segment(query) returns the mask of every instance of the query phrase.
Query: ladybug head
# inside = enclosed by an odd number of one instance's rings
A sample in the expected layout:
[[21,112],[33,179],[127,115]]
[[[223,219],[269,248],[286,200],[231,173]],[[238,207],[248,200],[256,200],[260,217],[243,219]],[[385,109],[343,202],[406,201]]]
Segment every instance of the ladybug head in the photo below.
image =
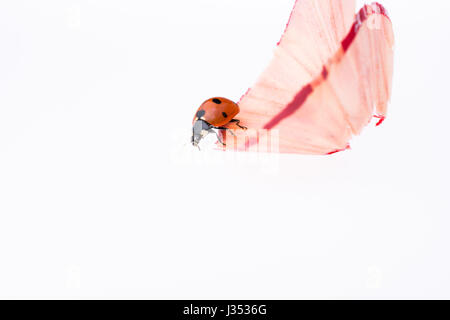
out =
[[193,132],[192,136],[191,141],[194,146],[198,146],[198,145],[202,138],[204,138],[209,132],[209,130],[213,127],[205,121],[203,120],[196,120],[193,125]]

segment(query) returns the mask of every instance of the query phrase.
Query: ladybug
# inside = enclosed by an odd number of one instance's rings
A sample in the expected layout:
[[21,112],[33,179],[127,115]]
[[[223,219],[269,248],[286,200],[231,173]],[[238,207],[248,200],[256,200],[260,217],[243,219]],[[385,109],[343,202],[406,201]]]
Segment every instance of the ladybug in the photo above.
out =
[[219,142],[223,145],[225,145],[218,134],[212,129],[226,130],[233,134],[233,133],[229,128],[223,127],[230,123],[235,123],[240,129],[248,129],[245,127],[240,125],[240,120],[233,118],[240,112],[239,106],[234,102],[228,99],[221,97],[215,97],[207,100],[201,104],[197,111],[193,120],[193,131],[191,141],[193,145],[198,147],[199,142],[210,133],[215,133]]

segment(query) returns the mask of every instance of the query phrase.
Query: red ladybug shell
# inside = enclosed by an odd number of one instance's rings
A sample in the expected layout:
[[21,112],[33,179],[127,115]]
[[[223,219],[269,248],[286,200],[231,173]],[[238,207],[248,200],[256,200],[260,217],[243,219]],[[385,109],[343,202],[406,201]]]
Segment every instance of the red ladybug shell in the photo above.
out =
[[193,122],[199,120],[203,120],[207,122],[213,126],[218,127],[223,126],[230,122],[239,112],[239,106],[231,100],[221,97],[216,97],[207,100],[199,107],[194,118]]

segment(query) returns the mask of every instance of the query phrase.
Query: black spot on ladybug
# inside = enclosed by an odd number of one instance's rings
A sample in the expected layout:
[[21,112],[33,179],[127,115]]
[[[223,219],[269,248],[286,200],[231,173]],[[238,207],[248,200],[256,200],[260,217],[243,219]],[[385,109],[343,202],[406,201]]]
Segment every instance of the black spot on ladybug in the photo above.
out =
[[199,110],[196,115],[198,119],[199,117],[199,119],[202,118],[205,114],[205,110]]
[[214,98],[212,101],[217,104],[221,104],[222,102],[220,99]]
[[224,112],[222,112],[223,117],[226,118],[227,118],[228,115]]

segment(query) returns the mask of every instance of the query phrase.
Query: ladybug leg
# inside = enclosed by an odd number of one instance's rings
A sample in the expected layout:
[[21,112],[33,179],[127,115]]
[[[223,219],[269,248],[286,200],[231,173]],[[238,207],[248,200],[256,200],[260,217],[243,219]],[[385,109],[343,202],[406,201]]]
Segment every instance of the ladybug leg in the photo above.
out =
[[246,130],[248,128],[239,124],[240,122],[241,121],[237,119],[233,119],[229,122],[232,123],[236,123],[237,126],[242,129]]
[[[217,132],[211,129],[207,131],[210,133],[212,132],[215,133],[218,140],[223,146],[227,146],[226,145],[221,138]],[[214,126],[213,128],[215,128]]]
[[230,129],[225,127],[213,127],[216,129],[220,130],[224,130],[228,132],[233,136],[235,136],[234,132],[232,132],[234,131]]

